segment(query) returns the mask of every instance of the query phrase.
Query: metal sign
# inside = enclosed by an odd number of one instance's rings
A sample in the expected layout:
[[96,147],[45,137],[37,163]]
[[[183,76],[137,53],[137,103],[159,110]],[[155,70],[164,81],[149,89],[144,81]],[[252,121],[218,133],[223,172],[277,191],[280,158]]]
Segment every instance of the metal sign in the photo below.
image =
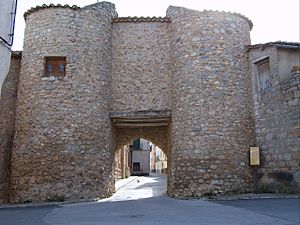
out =
[[260,165],[260,160],[259,147],[250,147],[250,165],[252,166],[256,166]]

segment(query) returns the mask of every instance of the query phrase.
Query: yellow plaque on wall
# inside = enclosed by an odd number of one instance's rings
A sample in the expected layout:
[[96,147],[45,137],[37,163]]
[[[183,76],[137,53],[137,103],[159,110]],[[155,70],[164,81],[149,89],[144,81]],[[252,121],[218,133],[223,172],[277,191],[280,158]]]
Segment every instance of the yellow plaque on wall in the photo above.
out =
[[250,164],[251,166],[255,166],[260,165],[259,147],[250,147]]

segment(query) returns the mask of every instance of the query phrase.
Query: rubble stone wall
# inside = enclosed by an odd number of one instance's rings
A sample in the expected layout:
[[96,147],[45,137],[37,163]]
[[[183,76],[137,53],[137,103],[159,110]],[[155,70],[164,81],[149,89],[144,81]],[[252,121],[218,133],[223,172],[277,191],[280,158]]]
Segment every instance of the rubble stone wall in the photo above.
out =
[[0,102],[0,203],[7,203],[9,200],[9,187],[10,173],[11,155],[12,151],[15,128],[15,117],[18,85],[21,61],[21,53],[13,53],[10,62],[10,68],[2,87],[2,92]]
[[[186,197],[237,192],[253,191],[253,183],[249,160],[249,147],[254,143],[251,92],[251,83],[246,46],[250,44],[250,36],[251,22],[239,14],[208,11],[200,12],[179,7],[170,7],[167,11],[167,18],[118,19],[113,3],[102,2],[82,8],[54,6],[42,7],[30,10],[26,14],[26,27],[16,115],[16,130],[12,154],[11,195],[11,202],[46,201],[74,199],[84,199],[110,196],[114,190],[114,153],[135,138],[145,138],[162,148],[168,157],[168,192],[171,197]],[[168,126],[135,128],[123,127],[116,127],[109,118],[112,114],[127,115],[165,111],[171,111]],[[46,56],[66,56],[66,76],[59,78],[43,77]]]
[[170,109],[170,70],[169,43],[167,34],[169,22],[126,22],[124,23],[113,23],[112,48],[112,56],[113,60],[112,71],[112,93],[111,110],[120,112],[125,111],[156,110],[163,110]]
[[[267,47],[263,49],[258,48],[250,50],[249,57],[252,78],[254,106],[256,145],[260,148],[261,154],[261,164],[256,170],[257,187],[257,191],[287,192],[291,193],[296,192],[300,193],[300,153],[299,149],[300,143],[300,110],[299,106],[300,100],[300,49],[278,49],[275,47]],[[270,75],[267,88],[262,91],[259,86],[259,73],[255,61],[264,58],[269,58],[269,63]],[[280,58],[283,53],[284,58]]]
[[167,16],[171,17],[172,22],[170,26],[169,34],[171,45],[172,84],[172,109],[171,147],[168,159],[172,165],[169,171],[168,193],[172,196],[178,197],[195,196],[249,191],[253,190],[251,171],[249,167],[249,147],[253,140],[251,92],[251,81],[248,68],[248,61],[246,45],[250,45],[250,24],[246,19],[234,14],[210,11],[200,12],[178,7],[168,7]]
[[[18,96],[15,140],[12,155],[11,196],[11,202],[46,201],[103,197],[111,195],[114,190],[113,176],[112,172],[113,156],[111,152],[112,138],[109,116],[109,103],[111,96],[110,80],[111,68],[111,35],[112,29],[111,18],[117,16],[114,5],[106,2],[102,2],[79,9],[57,7],[38,10],[26,16],[26,26],[22,64]],[[66,56],[66,77],[56,79],[43,77],[45,60],[46,56]]]
[[167,127],[155,127],[149,128],[145,127],[143,128],[116,128],[114,133],[115,133],[116,150],[136,139],[141,138],[145,139],[153,143],[164,151],[165,154],[168,155],[169,149],[169,128]]

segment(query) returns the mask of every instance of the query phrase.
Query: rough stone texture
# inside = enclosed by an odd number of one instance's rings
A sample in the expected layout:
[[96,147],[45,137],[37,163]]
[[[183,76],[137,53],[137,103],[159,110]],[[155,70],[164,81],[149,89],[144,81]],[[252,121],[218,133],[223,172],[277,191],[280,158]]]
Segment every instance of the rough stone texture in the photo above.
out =
[[0,203],[7,203],[9,199],[9,189],[10,169],[11,155],[13,143],[13,139],[15,130],[15,117],[16,107],[17,93],[19,78],[21,59],[21,53],[13,53],[11,60],[10,68],[2,87],[2,93],[0,101]]
[[[111,147],[111,129],[109,117],[110,84],[111,64],[111,33],[112,29],[111,18],[117,16],[113,4],[104,2],[75,10],[67,8],[52,8],[39,10],[27,15],[22,66],[20,77],[20,81],[16,123],[16,132],[14,148],[12,155],[11,202],[36,201],[45,201],[102,197],[111,195],[114,191],[112,170],[113,158]],[[65,56],[67,61],[66,76],[60,79],[43,78],[45,56]]]
[[[16,129],[11,165],[11,202],[42,201],[103,197],[110,195],[114,190],[114,164],[116,152],[136,138],[145,138],[161,148],[168,157],[168,192],[171,197],[186,197],[250,191],[254,189],[254,170],[249,165],[249,147],[255,145],[253,109],[260,111],[262,106],[256,98],[253,107],[247,46],[250,42],[251,22],[239,14],[209,11],[200,12],[178,7],[169,7],[166,18],[118,18],[112,3],[102,2],[79,9],[75,7],[45,6],[32,10],[26,14],[26,28],[17,104]],[[288,123],[292,126],[296,120],[297,97],[299,92],[295,91],[298,75],[294,75],[290,80],[282,81],[281,88],[285,106],[289,105],[284,113],[293,117]],[[43,77],[46,56],[66,56],[66,76],[56,79]],[[261,131],[272,110],[268,105],[260,120],[256,120],[257,143],[260,142],[264,149],[265,141],[269,136]],[[292,146],[290,151],[296,153],[297,140],[289,136],[285,143]],[[298,182],[295,169],[292,179],[290,173],[278,174],[291,182]],[[299,155],[280,154],[277,149],[277,157],[291,157],[291,168],[297,168],[293,158]],[[272,153],[272,147],[280,142],[271,142],[264,152],[268,161],[266,152]],[[280,165],[271,160],[269,165],[265,163],[266,168],[275,168]],[[294,130],[288,129],[288,135],[294,135]]]
[[112,52],[113,63],[112,68],[112,95],[111,110],[118,111],[159,110],[163,110],[170,109],[170,70],[170,62],[169,57],[170,49],[167,34],[169,23],[155,22],[140,22],[138,23],[114,23],[113,29],[112,42],[113,51]]
[[169,171],[168,192],[171,196],[178,197],[208,195],[222,193],[251,191],[253,188],[251,174],[248,161],[249,148],[253,137],[251,98],[251,81],[248,70],[248,59],[245,45],[250,44],[250,27],[247,20],[234,14],[209,11],[199,12],[177,7],[169,7],[167,14],[172,20],[169,31],[171,46],[172,78],[172,110],[171,149],[168,159],[172,165]]
[[[300,192],[300,113],[300,109],[299,105],[300,101],[300,44],[298,49],[294,49],[278,48],[272,45],[261,48],[251,48],[249,55],[249,62],[251,70],[253,90],[256,141],[256,145],[260,147],[261,153],[261,161],[262,165],[258,167],[256,176],[258,184],[258,191],[289,192]],[[259,77],[257,65],[253,62],[264,57],[269,57],[270,73],[269,86],[262,92],[259,87]]]
[[115,147],[116,150],[120,149],[123,146],[129,143],[133,140],[140,138],[146,139],[147,140],[153,143],[164,151],[165,154],[168,155],[169,149],[169,128],[167,127],[144,127],[140,128],[115,128],[114,132],[115,136],[114,140],[116,144]]
[[130,145],[128,144],[124,146],[116,151],[114,155],[114,180],[116,181],[126,178],[130,176],[130,168],[128,164],[128,157],[130,149]]

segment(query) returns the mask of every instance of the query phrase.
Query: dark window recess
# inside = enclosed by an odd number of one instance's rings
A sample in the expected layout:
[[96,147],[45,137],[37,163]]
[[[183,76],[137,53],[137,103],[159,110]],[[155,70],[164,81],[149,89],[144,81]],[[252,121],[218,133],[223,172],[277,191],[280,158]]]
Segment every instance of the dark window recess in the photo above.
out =
[[140,170],[140,163],[138,162],[133,162],[133,171],[139,172]]
[[137,139],[133,141],[133,149],[136,150],[140,150],[140,139]]
[[271,88],[270,77],[270,71],[269,58],[264,59],[256,63],[258,69],[259,81],[259,90],[262,92],[269,88]]
[[53,76],[56,77],[60,77],[65,76],[65,75],[66,57],[46,57],[45,62],[46,63],[45,68],[45,72],[44,76],[47,77]]

